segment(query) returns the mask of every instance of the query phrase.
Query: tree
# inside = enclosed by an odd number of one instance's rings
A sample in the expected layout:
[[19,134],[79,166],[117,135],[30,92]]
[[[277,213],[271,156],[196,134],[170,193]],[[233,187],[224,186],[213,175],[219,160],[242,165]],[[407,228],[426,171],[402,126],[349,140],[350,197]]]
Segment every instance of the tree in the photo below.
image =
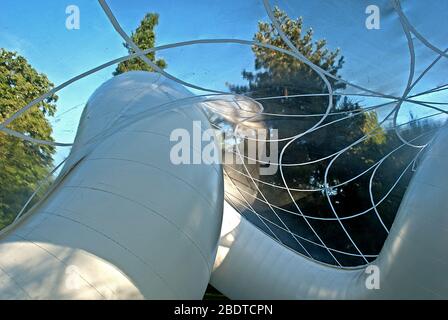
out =
[[[158,24],[159,17],[158,14],[152,13],[147,13],[136,30],[136,31],[132,33],[131,38],[134,43],[142,50],[146,50],[155,47],[155,34],[154,29]],[[120,63],[113,74],[114,76],[130,71],[142,70],[143,71],[154,71],[152,68],[139,58],[135,58]],[[156,59],[155,52],[148,53],[146,56],[159,67],[163,69],[167,66],[166,62],[162,59]],[[127,49],[129,54],[134,53],[131,47],[127,43],[123,43],[123,46]]]
[[[373,130],[375,134],[348,150],[332,164],[327,187],[324,183],[324,174],[331,158],[307,165],[282,167],[288,187],[300,189],[327,189],[334,207],[343,216],[361,212],[371,206],[369,195],[369,176],[366,174],[338,188],[330,188],[360,174],[399,144],[395,135],[389,134],[379,126],[377,114],[373,112],[356,113],[363,108],[358,102],[334,95],[332,113],[338,113],[330,116],[320,125],[335,121],[339,121],[302,137],[289,146],[283,157],[283,163],[301,163],[323,158],[341,150]],[[258,98],[279,97],[262,101],[265,115],[255,119],[265,127],[278,129],[280,138],[290,137],[306,131],[318,122],[321,117],[278,117],[265,114],[271,113],[276,114],[313,115],[325,113],[328,105],[328,90],[322,78],[311,68],[298,58],[255,44],[252,48],[254,55],[254,71],[243,70],[242,77],[249,82],[245,85],[228,85],[232,92]],[[314,64],[332,74],[335,78],[326,77],[334,90],[345,89],[345,84],[339,80],[339,73],[345,62],[339,50],[329,50],[325,40],[313,40],[313,29],[304,30],[302,18],[292,19],[276,6],[273,13],[282,30],[302,55]],[[378,253],[387,235],[372,210],[368,215],[363,215],[356,219],[342,221],[363,253]],[[378,201],[394,182],[409,160],[413,152],[409,150],[398,155],[394,154],[375,175],[380,178],[373,181],[374,198]],[[324,192],[298,192],[290,192],[304,213],[319,218],[335,218]],[[317,233],[335,249],[357,253],[337,222],[310,220]],[[258,29],[253,38],[257,42],[270,45],[291,51],[272,23],[263,21],[258,23]],[[259,182],[258,187],[268,201],[280,208],[298,212],[287,191]],[[385,224],[390,227],[406,187],[407,174],[381,208]],[[292,231],[301,236],[319,242],[303,219],[276,209],[276,212]],[[274,225],[269,226],[276,231],[282,242],[304,254],[302,249],[293,238]],[[251,204],[266,218],[282,227],[281,223],[272,213],[272,209],[257,201]],[[320,261],[335,263],[324,249],[306,244],[309,252]],[[285,186],[279,172],[275,175],[257,177],[260,181],[279,186]],[[339,261],[347,265],[356,265],[364,262],[360,258],[338,255]],[[259,218],[248,213],[248,218],[266,232],[270,233]],[[279,142],[278,151],[282,150],[286,142]],[[297,98],[291,96],[313,94]],[[263,199],[259,192],[256,197]],[[237,171],[245,171],[239,166]],[[350,114],[349,119],[342,119]]]
[[[53,164],[54,147],[46,145],[37,145],[0,132],[0,228],[10,223],[40,182],[47,176]],[[54,86],[44,74],[38,72],[28,63],[26,59],[16,53],[0,48],[0,122],[2,123],[14,113],[31,101],[51,90]],[[9,128],[34,138],[52,141],[52,128],[47,117],[55,115],[57,96],[53,95],[36,105],[10,124]]]
[[[322,93],[327,91],[325,84],[315,72],[303,62],[292,56],[267,48],[255,45],[252,49],[255,56],[255,72],[242,71],[243,78],[249,81],[248,86],[240,86],[228,85],[234,93],[245,93],[250,92],[253,97],[261,97],[269,95],[276,96],[287,96],[304,93]],[[313,32],[311,28],[305,32],[303,28],[303,21],[301,17],[294,20],[288,17],[286,13],[275,7],[274,16],[279,22],[283,31],[300,52],[313,63],[335,76],[342,67],[345,59],[339,56],[339,50],[331,51],[327,49],[325,40],[319,40],[313,43]],[[282,49],[291,50],[278,33],[273,24],[261,21],[258,25],[258,31],[254,36],[253,40],[264,44],[268,44]],[[279,106],[283,108],[288,106],[305,109],[305,107],[297,106],[293,100],[283,99],[276,107],[277,113]],[[343,88],[345,85],[333,79],[329,79],[333,89]],[[316,110],[310,110],[313,98],[309,98],[305,111],[309,113]],[[321,109],[324,98],[313,104]]]
[[[241,76],[248,81],[248,85],[236,85],[228,84],[230,90],[236,93],[244,93],[254,98],[271,97],[283,97],[283,98],[262,101],[265,113],[305,115],[324,114],[328,105],[328,97],[324,95],[318,95],[328,93],[328,88],[320,76],[311,68],[302,61],[290,55],[254,44],[252,48],[255,57],[254,72],[243,71]],[[345,116],[363,108],[358,103],[351,101],[346,97],[342,100],[336,94],[333,99],[334,108],[331,112],[339,112],[339,114],[329,116],[322,124],[337,120],[342,122],[321,129],[300,139],[300,145],[294,147],[294,152],[285,153],[284,162],[299,162],[317,158],[338,151],[378,126],[378,121],[376,113],[368,112],[353,117],[347,120],[341,120]],[[340,55],[339,49],[332,51],[327,48],[327,42],[323,39],[313,40],[313,29],[304,30],[303,18],[292,19],[276,6],[273,13],[283,32],[303,56],[314,64],[332,74],[335,78],[326,77],[334,91],[346,88],[345,84],[339,80],[338,72],[342,69],[344,62],[344,57]],[[280,137],[290,137],[305,131],[316,123],[321,117],[296,118],[284,117],[267,117],[259,118],[269,127],[278,129]],[[274,46],[282,49],[291,50],[281,37],[273,24],[261,21],[258,25],[258,30],[252,39],[257,42]],[[381,145],[385,143],[385,134],[382,129],[378,129],[375,136],[354,148],[350,152],[358,149],[367,150],[367,146],[373,144]],[[295,168],[297,175],[304,176],[305,167]],[[311,94],[294,100],[289,96]],[[316,178],[315,183],[322,183],[321,179]]]

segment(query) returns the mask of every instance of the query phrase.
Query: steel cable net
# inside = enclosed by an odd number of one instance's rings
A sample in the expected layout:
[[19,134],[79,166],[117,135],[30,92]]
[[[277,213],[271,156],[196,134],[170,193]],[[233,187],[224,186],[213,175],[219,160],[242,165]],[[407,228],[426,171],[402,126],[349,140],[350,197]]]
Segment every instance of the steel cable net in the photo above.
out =
[[[247,38],[223,37],[189,39],[148,49],[139,47],[123,29],[108,2],[100,0],[99,4],[114,29],[132,53],[77,75],[9,116],[0,127],[4,133],[32,144],[65,147],[71,144],[37,139],[11,128],[11,124],[39,103],[64,88],[105,68],[127,60],[138,58],[157,72],[193,90],[221,139],[226,199],[241,215],[275,240],[307,258],[342,268],[350,268],[364,265],[376,259],[387,237],[408,184],[435,132],[445,123],[446,107],[445,95],[447,54],[442,39],[446,34],[446,23],[440,14],[447,5],[435,0],[431,5],[409,1],[345,2],[334,1],[306,3],[292,1],[253,1],[254,11],[263,13]],[[176,72],[176,63],[184,64],[189,57],[188,48],[203,47],[204,56],[225,47],[224,53],[246,51],[251,53],[250,63],[236,67],[243,77],[238,81],[224,79],[227,61],[214,61],[225,66],[216,73],[202,66],[191,63],[191,73]],[[168,61],[168,69],[163,69],[145,55],[152,52],[163,52]],[[27,210],[41,187],[46,189],[48,182],[43,182],[24,204],[15,221]],[[210,73],[224,82],[226,86],[210,88]],[[50,180],[63,162],[47,175]],[[250,145],[256,145],[255,157],[250,151]],[[201,80],[200,73],[209,75]],[[260,148],[265,157],[258,156]]]

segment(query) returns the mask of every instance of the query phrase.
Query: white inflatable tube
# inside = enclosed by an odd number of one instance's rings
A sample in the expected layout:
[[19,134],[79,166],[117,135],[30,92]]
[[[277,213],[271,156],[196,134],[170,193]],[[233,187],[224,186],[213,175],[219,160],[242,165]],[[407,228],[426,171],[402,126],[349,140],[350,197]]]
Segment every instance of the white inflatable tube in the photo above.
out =
[[[73,149],[65,167],[46,199],[24,216],[18,224],[6,231],[0,240],[0,299],[189,299],[201,299],[206,289],[215,257],[222,217],[223,197],[223,179],[221,165],[173,165],[170,160],[170,134],[176,127],[192,131],[192,119],[200,121],[206,130],[208,122],[199,105],[184,102],[193,96],[181,86],[156,74],[141,72],[131,72],[112,79],[100,87],[88,102],[82,117]],[[200,151],[192,149],[192,154]]]
[[[388,238],[377,260],[363,268],[345,270],[321,264],[299,255],[275,241],[239,215],[229,204],[225,203],[224,220],[221,227],[223,204],[223,179],[221,165],[174,165],[170,159],[170,132],[181,127],[191,133],[194,120],[201,121],[202,130],[210,128],[199,101],[179,84],[150,73],[132,72],[112,79],[98,89],[86,106],[71,154],[61,174],[45,198],[14,225],[3,232],[0,238],[0,298],[63,299],[166,299],[198,299],[202,297],[213,269],[211,283],[228,297],[234,299],[349,299],[448,298],[448,279],[445,275],[448,265],[448,225],[447,221],[448,201],[448,127],[443,127],[427,150],[408,188]],[[367,285],[373,267],[379,272],[376,286]],[[191,154],[202,151],[192,148]]]
[[[229,205],[225,205],[223,226],[218,254],[211,280],[212,285],[232,299],[448,299],[448,249],[448,126],[440,129],[434,141],[429,145],[425,155],[411,181],[389,235],[379,256],[370,266],[352,270],[344,270],[323,265],[299,255],[275,241],[243,218]],[[378,285],[372,285],[373,273],[379,271]]]

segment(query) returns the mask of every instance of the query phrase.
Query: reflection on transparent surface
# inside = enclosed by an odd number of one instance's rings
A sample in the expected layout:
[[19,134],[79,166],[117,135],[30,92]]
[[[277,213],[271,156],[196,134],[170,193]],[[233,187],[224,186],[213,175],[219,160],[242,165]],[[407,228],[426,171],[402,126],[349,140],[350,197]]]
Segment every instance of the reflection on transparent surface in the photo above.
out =
[[[342,121],[334,125],[321,128],[319,134],[312,133],[304,136],[286,148],[283,159],[287,165],[274,175],[260,175],[260,163],[255,164],[246,158],[244,164],[225,164],[226,198],[249,220],[272,237],[296,251],[325,263],[352,266],[364,264],[365,260],[372,261],[378,254],[387,236],[413,171],[417,165],[421,150],[408,146],[400,141],[391,127],[384,126],[378,134],[351,147],[347,148],[357,140],[366,138],[362,130],[368,121],[379,121],[367,112],[364,121],[357,123],[352,119],[347,125]],[[429,141],[440,124],[428,120],[412,121],[407,124],[401,124],[400,129],[403,136],[414,144],[423,145]],[[283,126],[275,126],[287,137],[301,132],[300,128],[309,124],[305,121],[298,120]],[[247,127],[267,127],[271,124],[270,117],[259,116],[263,120],[244,122]],[[224,153],[238,153],[237,149],[245,143],[225,145]],[[215,118],[214,122],[223,129],[222,121],[227,121],[228,126],[235,126],[235,122]],[[286,143],[280,142],[279,150],[283,149]],[[326,170],[331,165],[326,178]],[[343,115],[336,117],[342,119]]]

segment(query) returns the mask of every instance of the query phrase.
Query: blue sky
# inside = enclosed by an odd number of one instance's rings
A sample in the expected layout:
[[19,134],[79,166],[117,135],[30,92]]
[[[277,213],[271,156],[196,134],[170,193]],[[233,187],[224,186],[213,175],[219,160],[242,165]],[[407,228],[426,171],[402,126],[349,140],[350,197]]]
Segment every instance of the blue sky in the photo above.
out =
[[[122,45],[122,40],[113,29],[97,2],[92,0],[56,1],[2,0],[2,9],[0,13],[0,46],[17,52],[26,57],[33,67],[46,74],[53,83],[59,84],[72,77],[105,62],[125,55],[127,52]],[[261,4],[256,1],[248,1],[237,8],[230,6],[223,6],[216,2],[212,4],[208,1],[193,1],[187,6],[179,6],[180,1],[121,1],[113,0],[108,2],[124,29],[129,33],[136,28],[146,12],[156,12],[160,14],[160,23],[157,29],[157,45],[179,41],[210,37],[231,37],[249,39],[256,29],[257,22],[264,12]],[[253,63],[249,48],[239,48],[239,55],[245,55],[246,64],[233,66],[233,70],[221,68],[222,76],[214,79],[212,72],[202,66],[214,65],[217,59],[223,61],[232,49],[222,45],[211,55],[204,51],[202,45],[191,49],[175,49],[169,53],[159,53],[169,62],[169,71],[184,79],[200,82],[217,89],[225,89],[225,81],[238,82],[242,68],[250,68]],[[111,76],[115,67],[111,67],[88,77],[59,92],[58,113],[52,121],[54,128],[54,135],[57,141],[66,142],[73,140],[82,106],[97,87]],[[79,30],[67,30],[65,26],[67,16],[65,12],[66,6],[76,4],[80,9],[81,24]],[[229,17],[251,23],[238,24],[225,19]],[[170,58],[181,53],[183,60],[176,63]],[[208,11],[201,15],[205,6]],[[186,59],[196,61],[186,63]]]
[[[121,39],[113,29],[96,1],[90,0],[43,0],[39,1],[21,0],[2,0],[2,9],[0,13],[0,47],[18,51],[39,71],[45,73],[53,83],[59,84],[83,71],[126,54]],[[367,30],[364,23],[366,18],[365,7],[372,1],[298,1],[274,0],[271,5],[277,4],[292,17],[303,16],[306,27],[313,27],[315,38],[327,38],[329,49],[340,47],[346,61],[342,74],[344,78],[378,91],[399,95],[406,82],[409,62],[407,44],[399,23],[388,2],[376,0],[382,11],[381,30]],[[129,33],[135,29],[146,12],[157,12],[160,16],[160,23],[157,30],[157,45],[200,38],[234,38],[250,40],[257,29],[257,21],[267,20],[261,0],[197,0],[193,1],[177,0],[109,0],[108,3],[123,27]],[[226,82],[241,83],[241,69],[253,69],[253,58],[250,47],[237,45],[202,45],[163,51],[157,54],[168,62],[168,71],[180,78],[198,85],[223,90]],[[111,67],[76,83],[59,92],[58,112],[53,122],[55,139],[62,142],[72,142],[83,105],[94,90],[111,76],[115,67]],[[434,6],[422,1],[417,1],[410,6],[403,4],[405,12],[420,31],[436,44],[442,46],[446,34],[435,30],[447,30],[447,22],[441,12],[447,13],[448,2],[434,1]],[[444,82],[447,63],[442,61],[415,90],[421,91]],[[73,4],[80,8],[81,18],[81,30],[66,30],[66,6]],[[417,44],[418,73],[435,57],[430,51]],[[61,158],[68,152],[60,151],[57,158]],[[438,99],[445,98],[439,94]]]

